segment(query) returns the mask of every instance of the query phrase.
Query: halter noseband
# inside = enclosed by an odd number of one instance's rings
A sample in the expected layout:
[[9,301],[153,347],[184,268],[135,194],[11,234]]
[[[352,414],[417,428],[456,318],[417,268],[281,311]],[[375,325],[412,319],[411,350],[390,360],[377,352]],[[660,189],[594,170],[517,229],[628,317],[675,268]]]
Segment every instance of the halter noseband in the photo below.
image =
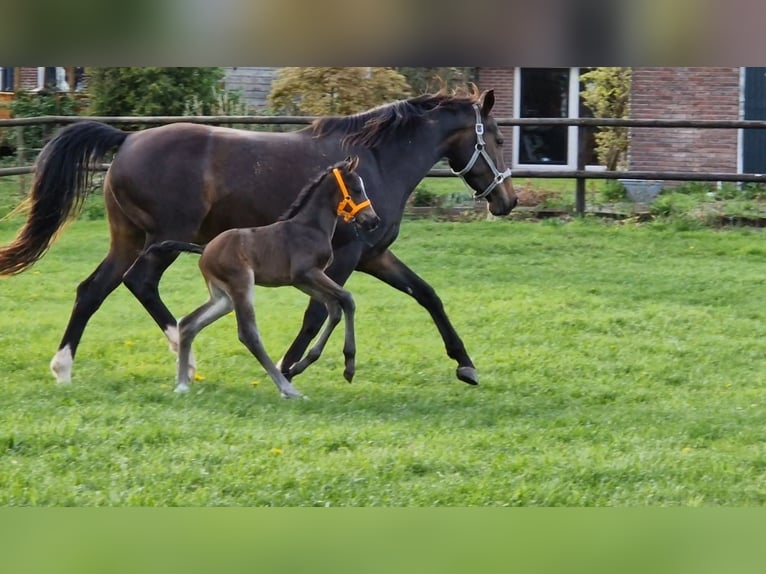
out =
[[485,198],[500,184],[506,179],[511,177],[511,169],[509,168],[500,173],[491,157],[486,151],[486,145],[483,137],[484,131],[484,126],[481,119],[480,107],[476,104],[472,104],[476,115],[475,134],[476,132],[477,142],[472,156],[465,167],[459,171],[452,169],[453,173],[461,178],[466,184],[464,175],[472,169],[480,155],[487,163],[494,176],[493,180],[483,192],[475,192],[474,199],[480,199]]
[[333,173],[337,181],[343,197],[337,207],[337,214],[343,217],[344,221],[347,222],[353,220],[357,213],[366,207],[371,206],[371,201],[366,199],[360,203],[356,203],[351,197],[347,189],[341,174],[338,168],[333,168]]

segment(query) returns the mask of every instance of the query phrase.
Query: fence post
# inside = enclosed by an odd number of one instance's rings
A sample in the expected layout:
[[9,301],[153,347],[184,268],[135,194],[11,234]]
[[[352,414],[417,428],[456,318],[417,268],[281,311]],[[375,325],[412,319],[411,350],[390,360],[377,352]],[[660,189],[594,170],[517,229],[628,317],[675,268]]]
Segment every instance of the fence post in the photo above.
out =
[[[586,181],[585,177],[577,176],[576,181],[576,203],[575,207],[577,216],[584,216],[586,205],[585,195],[586,185]],[[585,130],[579,126],[576,128],[577,136],[577,171],[585,171]]]
[[[23,134],[24,126],[17,126],[16,131],[16,144],[17,164],[23,166],[25,163],[25,158],[26,152]],[[27,192],[27,181],[26,174],[19,174],[19,187],[20,195],[24,196]]]

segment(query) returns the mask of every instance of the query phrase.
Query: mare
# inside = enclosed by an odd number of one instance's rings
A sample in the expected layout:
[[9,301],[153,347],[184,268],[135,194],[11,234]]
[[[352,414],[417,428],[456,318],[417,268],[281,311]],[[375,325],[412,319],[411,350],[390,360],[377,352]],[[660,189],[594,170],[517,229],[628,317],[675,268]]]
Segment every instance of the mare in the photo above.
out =
[[[42,149],[36,163],[35,179],[27,199],[28,217],[13,241],[0,249],[0,276],[22,272],[43,256],[66,221],[76,213],[90,190],[91,166],[113,151],[117,151],[104,180],[104,198],[110,233],[109,251],[93,273],[78,286],[71,316],[50,366],[58,383],[70,382],[74,357],[88,320],[116,287],[123,282],[164,332],[173,352],[178,352],[177,320],[159,296],[159,281],[178,253],[144,252],[150,245],[169,239],[203,244],[227,229],[271,224],[288,208],[307,181],[328,164],[353,154],[361,159],[359,172],[382,223],[370,234],[357,233],[351,224],[340,222],[333,238],[333,259],[326,274],[342,286],[354,270],[364,272],[413,297],[429,313],[443,339],[447,355],[457,362],[457,378],[469,384],[478,384],[478,373],[434,289],[392,253],[391,246],[397,237],[408,197],[437,161],[445,157],[453,171],[463,179],[494,215],[508,215],[517,201],[502,155],[503,137],[490,113],[495,101],[493,90],[481,92],[474,85],[453,91],[444,90],[393,102],[350,116],[320,118],[307,128],[285,133],[258,132],[178,122],[130,133],[99,122],[81,121],[64,128]],[[319,331],[326,317],[325,306],[312,299],[304,314],[301,329],[279,363],[286,376]]]
[[344,377],[350,382],[355,372],[354,302],[351,294],[323,273],[333,254],[332,239],[339,215],[347,222],[353,221],[364,230],[372,231],[380,222],[365,192],[363,181],[355,171],[359,158],[348,158],[329,167],[303,188],[291,207],[274,223],[262,227],[236,228],[225,231],[213,239],[205,247],[196,244],[169,240],[153,244],[147,249],[147,253],[188,251],[201,254],[199,266],[209,292],[208,301],[178,321],[178,356],[176,392],[184,393],[190,390],[190,355],[193,339],[201,330],[234,309],[236,317],[239,339],[264,367],[284,397],[291,398],[302,396],[268,356],[257,329],[253,301],[255,284],[270,287],[294,286],[325,305],[330,319],[316,343],[300,361],[291,366],[289,376],[297,374],[319,358],[331,334],[341,319],[345,315],[345,340],[343,350],[345,361]]

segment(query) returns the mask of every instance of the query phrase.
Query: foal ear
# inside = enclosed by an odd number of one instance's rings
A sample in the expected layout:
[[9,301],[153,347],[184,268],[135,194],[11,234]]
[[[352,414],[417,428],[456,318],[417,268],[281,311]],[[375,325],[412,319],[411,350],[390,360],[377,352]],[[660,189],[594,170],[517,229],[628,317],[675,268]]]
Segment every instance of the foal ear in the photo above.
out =
[[347,164],[347,168],[349,172],[354,172],[358,166],[359,162],[359,157],[357,156],[348,156],[345,160]]
[[481,111],[484,116],[488,115],[493,107],[495,102],[494,90],[490,89],[482,93],[480,97]]

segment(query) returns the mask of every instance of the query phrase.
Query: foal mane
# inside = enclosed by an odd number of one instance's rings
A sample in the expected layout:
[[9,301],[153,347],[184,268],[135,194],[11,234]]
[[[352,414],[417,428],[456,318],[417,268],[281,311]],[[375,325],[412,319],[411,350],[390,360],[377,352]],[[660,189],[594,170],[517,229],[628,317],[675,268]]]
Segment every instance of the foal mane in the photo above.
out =
[[336,168],[341,170],[348,165],[344,159],[328,167],[317,175],[314,179],[305,185],[291,205],[276,221],[283,221],[291,218],[297,214],[305,203],[311,194],[330,173]]
[[432,94],[426,94],[386,104],[349,116],[332,116],[315,119],[311,126],[314,136],[319,137],[331,134],[341,134],[343,145],[361,145],[369,148],[380,144],[391,138],[395,132],[414,128],[424,118],[425,114],[438,108],[456,110],[466,105],[479,102],[480,92],[474,83],[467,88],[459,88],[451,92],[445,87]]

